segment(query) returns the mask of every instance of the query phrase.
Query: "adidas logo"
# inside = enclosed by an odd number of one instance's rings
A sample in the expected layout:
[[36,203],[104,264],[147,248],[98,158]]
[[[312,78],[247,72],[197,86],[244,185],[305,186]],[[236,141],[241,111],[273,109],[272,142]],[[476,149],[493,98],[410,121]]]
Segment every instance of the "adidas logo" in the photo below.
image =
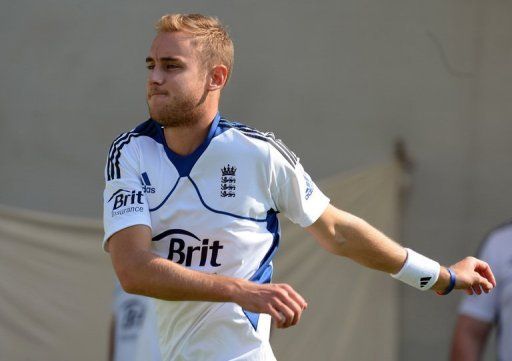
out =
[[420,288],[422,288],[426,286],[431,279],[433,277],[422,277],[420,280]]
[[148,176],[146,172],[144,172],[141,174],[143,186],[142,187],[144,193],[155,193],[156,191],[155,187],[151,185],[151,183]]

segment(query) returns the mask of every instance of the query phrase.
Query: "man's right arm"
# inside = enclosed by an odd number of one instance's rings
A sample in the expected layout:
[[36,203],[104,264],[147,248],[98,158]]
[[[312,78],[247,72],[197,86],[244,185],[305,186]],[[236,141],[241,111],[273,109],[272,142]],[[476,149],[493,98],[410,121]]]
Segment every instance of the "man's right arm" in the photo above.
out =
[[489,334],[492,327],[492,323],[479,320],[461,313],[458,318],[454,334],[450,360],[453,361],[480,361]]
[[258,284],[247,280],[194,271],[156,255],[150,251],[151,239],[151,229],[144,225],[135,225],[121,230],[110,237],[107,245],[115,271],[123,288],[127,292],[170,301],[198,301],[221,302],[235,302],[248,311],[270,314],[278,327],[283,328],[294,325],[300,320],[301,314],[307,305],[303,298],[287,284]]

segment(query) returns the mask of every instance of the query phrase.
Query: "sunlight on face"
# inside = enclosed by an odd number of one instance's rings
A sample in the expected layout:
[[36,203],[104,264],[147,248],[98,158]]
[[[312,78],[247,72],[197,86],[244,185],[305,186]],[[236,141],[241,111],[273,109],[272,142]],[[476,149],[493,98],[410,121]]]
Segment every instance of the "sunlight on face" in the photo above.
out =
[[150,115],[154,120],[165,126],[173,127],[190,125],[196,122],[207,94],[206,81],[206,74],[198,47],[192,37],[184,33],[178,32],[174,33],[162,33],[157,35],[153,41],[146,64],[148,70],[147,89],[147,99]]

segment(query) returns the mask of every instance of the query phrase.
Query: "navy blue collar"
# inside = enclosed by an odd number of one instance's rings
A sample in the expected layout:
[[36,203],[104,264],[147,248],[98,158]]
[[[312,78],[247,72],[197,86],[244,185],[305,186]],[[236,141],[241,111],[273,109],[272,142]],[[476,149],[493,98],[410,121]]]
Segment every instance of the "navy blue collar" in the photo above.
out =
[[192,153],[188,155],[184,156],[178,154],[172,151],[168,146],[166,142],[165,136],[162,128],[160,128],[160,134],[165,151],[168,157],[178,171],[180,177],[188,177],[193,167],[197,161],[206,149],[217,132],[218,124],[221,118],[220,113],[217,113],[212,122],[207,136],[201,145]]

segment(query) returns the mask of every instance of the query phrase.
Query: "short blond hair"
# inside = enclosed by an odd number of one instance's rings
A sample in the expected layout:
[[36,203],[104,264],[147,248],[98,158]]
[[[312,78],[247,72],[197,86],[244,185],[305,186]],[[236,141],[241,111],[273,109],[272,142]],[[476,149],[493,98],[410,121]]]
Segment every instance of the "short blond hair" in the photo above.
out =
[[200,14],[166,14],[157,21],[155,27],[158,34],[166,32],[183,32],[191,35],[196,39],[203,57],[203,65],[210,66],[217,64],[221,64],[227,67],[228,71],[228,80],[232,71],[234,60],[234,48],[233,43],[227,31],[218,18],[207,16]]

